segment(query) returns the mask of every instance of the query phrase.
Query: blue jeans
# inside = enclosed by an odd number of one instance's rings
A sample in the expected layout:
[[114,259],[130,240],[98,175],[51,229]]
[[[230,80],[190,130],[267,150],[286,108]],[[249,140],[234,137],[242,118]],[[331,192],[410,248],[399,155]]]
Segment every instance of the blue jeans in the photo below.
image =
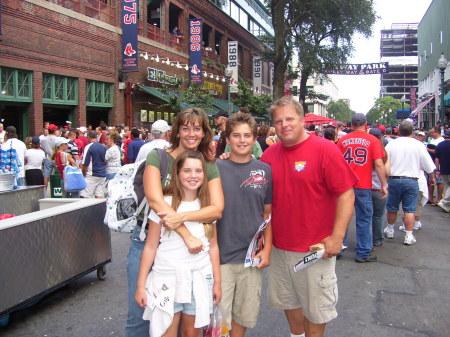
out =
[[354,188],[355,198],[356,231],[356,238],[357,242],[356,247],[356,258],[365,258],[369,256],[373,246],[372,237],[372,218],[373,212],[372,197],[371,190],[367,189],[362,189]]
[[388,191],[389,191],[386,208],[388,212],[392,212],[394,213],[398,212],[400,203],[401,202],[404,213],[415,213],[418,201],[419,195],[419,189],[417,180],[409,179],[394,179],[389,179]]
[[387,199],[380,199],[381,191],[371,191],[372,195],[373,212],[372,219],[372,227],[373,245],[381,245],[383,241],[383,232],[385,216],[386,206]]
[[131,242],[127,262],[128,286],[128,310],[127,321],[125,331],[125,337],[149,337],[149,321],[143,320],[142,317],[144,312],[144,308],[141,308],[134,299],[136,290],[137,281],[139,273],[140,263],[141,257],[145,243],[146,242],[139,239],[139,235],[141,228],[136,226],[131,235]]

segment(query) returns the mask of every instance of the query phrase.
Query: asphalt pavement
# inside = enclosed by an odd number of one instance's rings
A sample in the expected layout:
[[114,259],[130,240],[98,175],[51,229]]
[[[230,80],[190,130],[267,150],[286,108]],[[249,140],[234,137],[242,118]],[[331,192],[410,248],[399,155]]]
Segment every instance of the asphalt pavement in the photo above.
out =
[[[349,248],[337,262],[338,285],[339,289],[338,317],[327,325],[325,336],[331,337],[408,337],[415,336],[450,337],[450,215],[437,207],[427,206],[423,210],[422,229],[415,232],[417,244],[410,246],[403,245],[403,234],[396,230],[394,240],[385,239],[383,245],[375,248],[375,253],[378,257],[378,262],[361,264],[354,261],[355,231],[354,221],[350,224],[349,235]],[[127,310],[127,296],[126,257],[130,241],[129,235],[121,233],[112,233],[113,261],[106,266],[107,271],[105,281],[98,281],[95,272],[87,275],[52,293],[31,307],[11,314],[9,326],[0,329],[0,336],[17,337],[91,337],[123,336]],[[267,307],[266,286],[267,277],[265,277],[261,309],[257,327],[248,331],[247,337],[289,337],[289,329],[283,313],[271,310]]]

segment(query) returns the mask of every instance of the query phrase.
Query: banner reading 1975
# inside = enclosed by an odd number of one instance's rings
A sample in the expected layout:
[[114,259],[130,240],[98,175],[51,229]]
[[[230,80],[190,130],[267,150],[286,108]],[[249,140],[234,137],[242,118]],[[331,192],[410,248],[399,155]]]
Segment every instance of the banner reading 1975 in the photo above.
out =
[[193,83],[197,83],[201,84],[203,82],[202,75],[202,19],[189,19],[189,48],[190,82]]
[[122,46],[122,69],[127,70],[138,70],[138,28],[137,24],[138,18],[138,0],[122,0]]

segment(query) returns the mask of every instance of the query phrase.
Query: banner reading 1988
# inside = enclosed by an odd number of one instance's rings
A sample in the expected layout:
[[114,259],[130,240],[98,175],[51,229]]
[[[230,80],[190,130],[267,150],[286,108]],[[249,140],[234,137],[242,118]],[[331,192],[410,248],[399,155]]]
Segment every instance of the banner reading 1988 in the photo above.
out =
[[138,15],[138,0],[122,0],[122,69],[127,70],[138,70],[138,37],[137,39],[138,31],[137,23]]
[[190,79],[191,83],[197,83],[201,84],[203,80],[202,79],[202,19],[189,19],[189,52],[190,62],[189,60],[190,68]]
[[236,41],[228,41],[228,66],[232,71],[232,75],[230,79],[230,92],[235,93],[239,92],[238,91],[238,42]]

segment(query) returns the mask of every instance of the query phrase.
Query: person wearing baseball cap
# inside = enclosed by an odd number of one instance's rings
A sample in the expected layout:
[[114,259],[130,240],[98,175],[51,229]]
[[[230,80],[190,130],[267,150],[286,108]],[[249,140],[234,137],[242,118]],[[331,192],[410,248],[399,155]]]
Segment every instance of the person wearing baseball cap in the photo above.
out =
[[139,150],[138,154],[136,158],[136,163],[147,158],[148,153],[154,149],[158,148],[162,149],[167,148],[171,145],[168,141],[168,131],[170,130],[170,126],[168,124],[165,120],[156,120],[152,125],[151,133],[152,131],[153,140],[144,144]]
[[352,117],[351,121],[353,132],[341,137],[337,145],[352,169],[359,179],[354,188],[355,196],[356,236],[357,241],[355,261],[359,263],[372,262],[377,261],[377,257],[372,254],[373,243],[372,222],[373,211],[372,194],[372,169],[374,168],[377,176],[380,182],[379,197],[382,200],[387,197],[387,186],[385,168],[383,160],[386,156],[381,143],[376,137],[366,132],[367,121],[365,115],[361,113],[355,113]]
[[[25,143],[17,138],[17,129],[13,126],[9,126],[5,128],[6,134],[5,140],[1,146],[2,151],[10,151],[15,150],[16,154],[15,154],[18,161],[20,162],[20,166],[16,165],[12,165],[12,171],[17,174],[17,186],[25,186],[25,172],[24,168],[25,160],[25,154],[27,149]],[[16,161],[13,159],[14,163]]]
[[446,129],[444,133],[444,141],[439,143],[436,148],[435,153],[435,160],[437,171],[440,175],[444,185],[444,197],[436,204],[443,210],[448,213],[450,212],[450,129]]
[[46,187],[48,186],[49,178],[53,171],[55,167],[55,165],[51,157],[54,151],[55,147],[55,143],[57,138],[55,132],[59,128],[54,124],[50,124],[47,129],[48,131],[48,136],[42,137],[41,142],[41,149],[45,152],[46,156],[43,167],[44,184]]

